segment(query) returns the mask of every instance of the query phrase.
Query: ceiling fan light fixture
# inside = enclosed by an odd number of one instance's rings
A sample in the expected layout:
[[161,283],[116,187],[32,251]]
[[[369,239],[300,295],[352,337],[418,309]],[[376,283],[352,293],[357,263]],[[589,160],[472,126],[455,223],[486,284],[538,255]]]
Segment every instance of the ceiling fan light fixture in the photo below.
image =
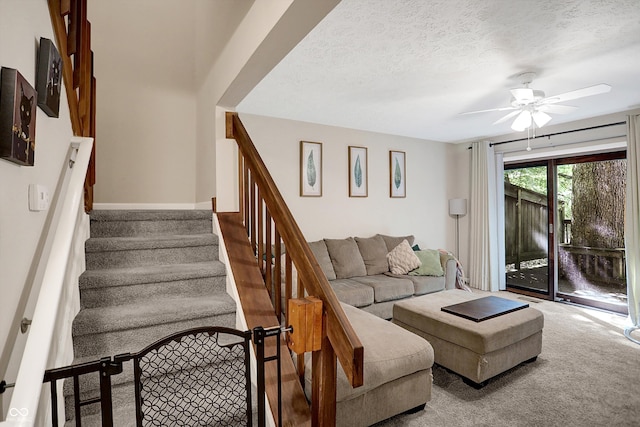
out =
[[530,89],[531,88],[520,88],[518,89],[513,89],[510,91],[512,95],[511,101],[510,105],[516,108],[537,103],[545,98],[545,94],[543,91]]
[[516,118],[512,124],[511,128],[515,131],[519,132],[523,131],[531,126],[532,122],[532,117],[531,112],[527,110],[523,110]]
[[558,103],[580,98],[606,93],[611,90],[611,86],[604,84],[600,84],[547,97],[543,91],[528,87],[536,76],[535,72],[526,72],[519,75],[523,87],[510,90],[511,99],[508,107],[493,108],[462,113],[460,114],[470,114],[497,111],[503,111],[514,110],[494,122],[495,125],[503,123],[515,117],[511,127],[515,131],[534,130],[544,126],[553,118],[548,114],[567,114],[575,111],[577,107],[565,105],[558,105]]
[[541,128],[549,122],[552,118],[552,117],[545,113],[541,111],[535,111],[532,115],[533,119],[535,123],[538,128]]

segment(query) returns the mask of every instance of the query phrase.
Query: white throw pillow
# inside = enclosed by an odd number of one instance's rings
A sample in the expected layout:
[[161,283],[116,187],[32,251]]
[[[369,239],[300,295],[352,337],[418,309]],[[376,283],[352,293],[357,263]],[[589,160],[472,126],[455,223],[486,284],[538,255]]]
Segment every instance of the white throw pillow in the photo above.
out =
[[415,269],[421,266],[421,262],[414,252],[407,240],[403,240],[400,244],[387,254],[387,258],[391,273],[401,275],[405,275],[410,271]]

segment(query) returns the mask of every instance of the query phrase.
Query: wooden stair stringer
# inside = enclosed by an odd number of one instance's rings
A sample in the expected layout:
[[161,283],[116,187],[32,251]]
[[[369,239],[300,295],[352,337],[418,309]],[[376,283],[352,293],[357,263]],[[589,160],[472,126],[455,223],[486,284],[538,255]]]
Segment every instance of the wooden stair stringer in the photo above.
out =
[[[242,217],[238,212],[217,214],[222,239],[225,243],[229,263],[228,267],[233,275],[239,295],[240,304],[249,329],[259,326],[266,328],[280,326],[280,322],[276,316],[256,259],[249,242],[246,231],[242,223]],[[311,411],[292,359],[286,344],[286,340],[282,339],[281,344],[282,425],[289,426],[311,426]],[[272,408],[277,408],[277,369],[275,363],[265,363],[265,387],[267,396]],[[269,356],[275,354],[275,340],[267,340],[265,344],[265,354]],[[274,413],[274,419],[277,419],[277,413]]]

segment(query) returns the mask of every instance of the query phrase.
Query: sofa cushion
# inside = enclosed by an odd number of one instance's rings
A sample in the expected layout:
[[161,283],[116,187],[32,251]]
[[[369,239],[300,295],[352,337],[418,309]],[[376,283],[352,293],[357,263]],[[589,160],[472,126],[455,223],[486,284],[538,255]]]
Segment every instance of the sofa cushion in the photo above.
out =
[[440,253],[438,250],[421,250],[414,252],[421,262],[421,265],[416,269],[409,272],[409,275],[420,276],[444,276],[444,271],[441,264]]
[[315,242],[309,242],[308,244],[315,257],[319,264],[327,279],[328,280],[336,280],[336,275],[324,240],[320,240]]
[[387,254],[387,258],[391,272],[395,274],[405,274],[421,265],[419,258],[415,254],[407,240],[403,240],[400,244]]
[[407,240],[407,241],[411,247],[414,243],[415,239],[413,235],[410,235],[402,237],[391,236],[378,234],[385,242],[388,252],[392,251],[395,247],[399,245],[403,240]]
[[355,240],[351,237],[344,239],[324,239],[336,276],[339,279],[357,276],[365,276],[367,273],[365,265]]
[[[336,400],[340,402],[354,398],[391,381],[431,368],[434,362],[434,356],[433,349],[429,342],[414,334],[387,321],[355,308],[342,304],[344,311],[358,336],[364,348],[364,383],[362,387],[352,388],[349,383],[340,364],[338,366]],[[312,372],[310,354],[306,353],[305,390],[310,397]]]
[[363,307],[368,306],[374,303],[374,289],[371,287],[358,282],[352,279],[338,279],[330,282],[331,285],[339,301],[346,303],[355,307]]
[[414,293],[416,296],[431,293],[445,290],[445,277],[443,276],[435,277],[437,276],[403,276],[410,280],[413,284],[414,288]]
[[356,237],[355,239],[366,268],[367,275],[372,275],[381,274],[389,271],[389,266],[386,257],[388,251],[385,243],[381,236],[377,235],[369,238]]
[[375,275],[371,276],[355,277],[351,279],[372,288],[374,292],[374,299],[376,303],[406,298],[414,295],[414,286],[411,280],[407,278],[396,277],[392,277],[385,275]]

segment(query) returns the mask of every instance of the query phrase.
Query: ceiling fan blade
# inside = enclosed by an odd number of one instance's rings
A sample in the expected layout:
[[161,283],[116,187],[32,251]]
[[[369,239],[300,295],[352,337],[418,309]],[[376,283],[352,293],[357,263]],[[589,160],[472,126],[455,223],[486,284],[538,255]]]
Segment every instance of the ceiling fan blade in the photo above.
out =
[[520,110],[516,110],[511,112],[494,122],[493,125],[499,124],[504,122],[513,117],[517,115],[521,112]]
[[535,98],[534,97],[534,93],[533,89],[525,88],[518,88],[514,89],[511,89],[510,91],[515,100],[519,101],[520,102],[533,102]]
[[469,112],[460,113],[460,115],[464,115],[480,113],[486,112],[501,111],[513,110],[516,108],[509,106],[511,107],[506,107],[490,109],[473,111]]
[[538,128],[541,128],[549,122],[549,121],[553,118],[544,112],[540,111],[535,111],[532,115],[533,119],[535,123]]
[[538,104],[553,104],[567,101],[584,97],[596,95],[609,92],[611,90],[611,86],[606,84],[599,84],[596,85],[568,92],[552,96],[542,99]]
[[522,110],[516,118],[512,124],[511,128],[516,131],[523,131],[531,125],[532,119],[530,111],[526,110]]
[[570,106],[551,104],[544,104],[537,107],[538,111],[542,111],[547,113],[556,114],[567,114],[574,111],[578,108],[574,106]]

